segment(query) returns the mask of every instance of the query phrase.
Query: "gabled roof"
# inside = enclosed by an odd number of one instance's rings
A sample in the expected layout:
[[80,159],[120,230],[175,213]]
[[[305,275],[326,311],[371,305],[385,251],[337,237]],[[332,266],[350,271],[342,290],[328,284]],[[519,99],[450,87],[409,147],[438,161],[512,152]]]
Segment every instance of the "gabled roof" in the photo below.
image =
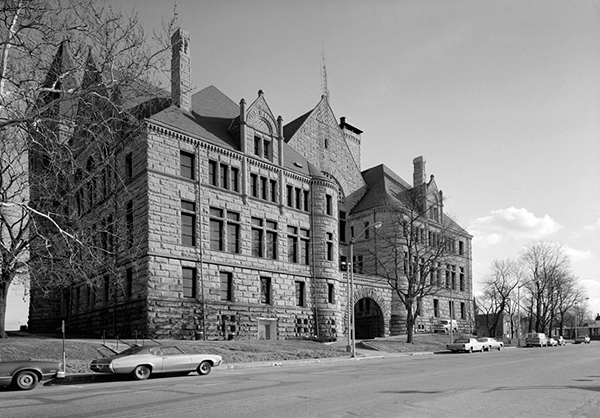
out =
[[401,178],[385,165],[383,164],[366,170],[361,173],[367,186],[367,191],[362,198],[353,209],[351,213],[356,213],[371,209],[385,204],[385,198],[393,198],[403,192],[412,188],[412,186]]
[[283,131],[285,142],[289,142],[289,141],[294,135],[302,126],[312,113],[314,110],[314,108],[303,115],[297,118],[284,126]]
[[226,148],[239,150],[239,138],[232,136],[229,130],[232,120],[239,115],[239,108],[237,104],[212,85],[192,95],[192,113],[186,112],[174,105],[147,118],[151,121],[195,137],[199,137],[213,144]]

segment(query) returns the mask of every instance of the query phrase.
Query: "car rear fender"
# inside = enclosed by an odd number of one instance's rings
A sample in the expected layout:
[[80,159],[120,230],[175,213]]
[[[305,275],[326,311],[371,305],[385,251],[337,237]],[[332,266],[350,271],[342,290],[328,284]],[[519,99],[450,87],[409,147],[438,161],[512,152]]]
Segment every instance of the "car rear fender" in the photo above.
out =
[[145,362],[139,362],[141,363],[129,364],[112,364],[113,373],[118,374],[127,374],[132,373],[135,368],[139,366],[145,366],[149,368],[152,372],[155,369],[153,364]]

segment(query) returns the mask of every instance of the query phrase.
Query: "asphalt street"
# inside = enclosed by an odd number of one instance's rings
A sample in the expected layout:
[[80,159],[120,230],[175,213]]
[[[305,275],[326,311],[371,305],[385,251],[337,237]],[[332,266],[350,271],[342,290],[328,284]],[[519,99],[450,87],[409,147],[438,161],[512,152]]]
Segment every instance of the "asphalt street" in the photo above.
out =
[[600,342],[589,344],[547,348],[511,348],[499,352],[464,354],[430,354],[410,356],[382,356],[302,362],[298,361],[216,368],[209,376],[159,377],[144,381],[114,380],[92,383],[76,383],[43,386],[28,392],[0,391],[0,414],[3,418],[22,417],[217,417],[475,417],[487,416],[518,417],[540,416],[551,417],[598,417],[600,408],[600,367],[598,361]]

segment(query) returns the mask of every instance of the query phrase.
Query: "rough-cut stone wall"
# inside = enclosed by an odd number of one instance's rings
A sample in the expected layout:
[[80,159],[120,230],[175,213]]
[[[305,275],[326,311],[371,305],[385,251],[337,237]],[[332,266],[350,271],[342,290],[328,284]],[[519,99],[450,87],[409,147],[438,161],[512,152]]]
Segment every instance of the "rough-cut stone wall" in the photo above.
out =
[[320,169],[335,179],[342,187],[343,196],[348,196],[360,188],[365,184],[360,171],[360,162],[356,162],[342,131],[338,124],[325,97],[319,103],[310,116],[292,138],[285,138],[291,146]]

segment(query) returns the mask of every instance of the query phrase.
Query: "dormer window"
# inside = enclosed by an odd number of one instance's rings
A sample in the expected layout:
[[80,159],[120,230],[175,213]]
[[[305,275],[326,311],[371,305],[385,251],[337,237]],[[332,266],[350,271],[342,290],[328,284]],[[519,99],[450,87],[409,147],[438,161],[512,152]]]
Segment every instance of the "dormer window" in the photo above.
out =
[[272,144],[270,139],[264,139],[259,136],[254,136],[254,154],[259,157],[272,161]]

